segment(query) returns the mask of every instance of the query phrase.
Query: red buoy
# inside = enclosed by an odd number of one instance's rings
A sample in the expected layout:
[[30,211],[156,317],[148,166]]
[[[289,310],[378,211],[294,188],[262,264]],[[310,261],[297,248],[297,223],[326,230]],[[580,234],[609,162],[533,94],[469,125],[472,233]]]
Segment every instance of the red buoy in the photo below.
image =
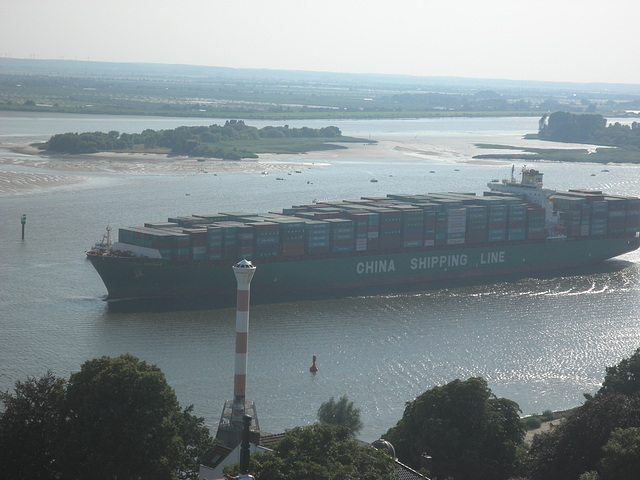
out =
[[314,354],[313,359],[313,363],[311,367],[310,368],[310,372],[315,373],[319,370],[318,369],[316,362],[316,357]]

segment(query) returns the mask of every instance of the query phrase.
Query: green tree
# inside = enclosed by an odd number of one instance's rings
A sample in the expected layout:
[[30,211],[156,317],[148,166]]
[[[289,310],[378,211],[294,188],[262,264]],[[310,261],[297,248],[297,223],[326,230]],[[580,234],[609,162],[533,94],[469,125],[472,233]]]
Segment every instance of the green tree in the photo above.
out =
[[349,402],[348,396],[344,395],[336,402],[332,396],[329,401],[323,403],[320,407],[317,413],[318,420],[323,423],[338,425],[345,427],[355,436],[363,427],[360,417],[360,409],[356,408],[353,402]]
[[[626,464],[638,465],[639,458],[634,459],[634,455],[640,455],[640,436],[637,431],[629,428],[640,426],[640,348],[631,357],[623,359],[615,366],[606,368],[606,375],[602,385],[595,396],[585,395],[587,400],[553,431],[535,437],[523,461],[523,474],[534,480],[559,480],[576,477],[584,472],[601,471],[603,478],[624,478]],[[637,473],[639,467],[631,471]]]
[[68,382],[56,378],[49,373],[40,380],[30,379],[25,383],[17,382],[14,396],[6,393],[0,397],[5,407],[0,416],[0,474],[2,478],[21,479],[107,479],[166,480],[197,478],[199,460],[213,445],[213,440],[202,418],[192,416],[192,406],[182,410],[173,391],[158,367],[148,365],[130,354],[114,358],[104,357],[86,362],[79,372],[72,374]]
[[540,131],[546,126],[546,122],[548,115],[549,114],[544,114],[539,121],[539,131]]
[[324,127],[319,130],[319,136],[324,137],[340,137],[342,134],[339,128],[334,126],[326,126],[328,127]]
[[64,393],[64,380],[55,377],[51,372],[39,379],[28,378],[26,382],[17,382],[13,394],[0,393],[0,400],[4,406],[0,415],[0,470],[3,478],[36,480],[40,479],[47,480],[55,477],[59,426],[61,421],[60,408]]
[[623,359],[616,365],[611,367],[607,367],[605,377],[602,386],[599,390],[596,395],[604,395],[610,393],[621,393],[626,395],[630,395],[635,393],[640,392],[640,347],[628,358]]
[[640,471],[640,428],[636,427],[624,428],[620,428],[613,431],[609,440],[603,448],[604,456],[601,463],[602,476],[603,480],[633,480],[637,479]]
[[471,378],[465,381],[456,380],[443,386],[434,387],[407,404],[402,419],[383,436],[392,443],[400,460],[414,468],[419,468],[421,456],[426,453],[433,458],[433,475],[439,478],[453,477],[457,480],[471,479],[478,480],[485,479],[497,480],[506,478],[514,471],[518,450],[523,445],[524,429],[519,416],[519,407],[515,402],[502,398],[496,398],[482,378]]
[[617,393],[611,393],[588,398],[586,402],[572,413],[567,419],[552,431],[535,436],[523,462],[523,475],[534,480],[563,480],[576,477],[585,472],[598,470],[603,456],[603,447],[609,442],[613,432],[617,429],[640,425],[640,394],[628,396]]
[[[316,424],[306,427],[298,427],[287,431],[284,439],[275,445],[273,453],[260,453],[252,455],[250,461],[250,473],[260,480],[298,480],[361,479],[394,480],[394,461],[388,454],[368,446],[362,446],[352,440],[349,430],[343,427],[327,424]],[[225,473],[238,474],[238,464],[225,469]]]
[[548,116],[545,122],[544,116],[539,123],[539,137],[545,140],[582,143],[594,143],[600,145],[605,145],[623,147],[640,147],[640,132],[636,131],[628,125],[622,125],[618,122],[608,125],[606,120],[602,115],[589,113],[577,115],[566,112],[556,111]]
[[578,480],[600,480],[600,476],[597,471],[588,471],[590,472],[585,472],[578,477]]
[[197,479],[201,460],[211,449],[215,443],[220,442],[212,438],[210,430],[204,425],[204,417],[193,416],[193,404],[178,413],[174,413],[173,418],[176,423],[179,436],[181,438],[183,447],[181,453],[180,467],[178,473],[180,479]]
[[65,433],[67,454],[64,465],[69,477],[89,478],[98,471],[108,478],[173,479],[184,467],[184,452],[193,446],[186,444],[183,427],[189,425],[197,431],[195,438],[203,431],[202,419],[187,421],[184,417],[189,411],[181,411],[175,394],[158,367],[141,362],[136,357],[127,354],[116,358],[104,357],[86,362],[79,372],[72,374],[68,383],[64,414],[67,419]]

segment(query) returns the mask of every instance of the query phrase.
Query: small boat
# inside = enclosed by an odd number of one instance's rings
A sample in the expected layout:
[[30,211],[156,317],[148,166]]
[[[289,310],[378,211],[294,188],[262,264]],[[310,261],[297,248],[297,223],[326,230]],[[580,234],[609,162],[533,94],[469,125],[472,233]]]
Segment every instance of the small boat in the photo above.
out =
[[376,183],[379,181],[376,179],[371,179],[370,182],[372,183]]

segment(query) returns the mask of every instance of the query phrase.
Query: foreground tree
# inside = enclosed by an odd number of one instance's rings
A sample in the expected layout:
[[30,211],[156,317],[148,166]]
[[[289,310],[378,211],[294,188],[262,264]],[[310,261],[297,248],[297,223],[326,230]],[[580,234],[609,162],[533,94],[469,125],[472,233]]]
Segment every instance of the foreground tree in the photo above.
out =
[[61,423],[60,408],[64,393],[64,381],[47,372],[41,379],[28,378],[26,382],[17,382],[13,394],[0,393],[0,400],[4,405],[4,409],[0,415],[0,470],[3,478],[36,480],[41,479],[48,480],[56,476],[56,455],[58,431]]
[[[636,351],[630,358],[622,360],[618,365],[608,368],[602,386],[594,397],[587,395],[585,403],[574,411],[568,418],[553,431],[535,437],[523,463],[523,475],[536,480],[563,480],[567,478],[576,478],[584,472],[599,472],[603,479],[623,478],[635,478],[637,469],[628,470],[627,466],[640,465],[640,451],[637,447],[640,443],[637,430],[629,428],[640,426],[640,349]],[[633,472],[631,477],[625,477],[629,472]]]
[[436,387],[424,393],[411,402],[407,403],[402,419],[383,436],[392,443],[400,460],[414,468],[419,469],[421,456],[426,453],[433,458],[433,469],[431,474],[439,478],[453,477],[457,480],[471,479],[478,480],[496,480],[505,479],[514,471],[517,454],[524,441],[524,428],[520,421],[518,404],[510,400],[495,397],[482,378],[471,378],[465,381],[456,380],[441,387]]
[[[130,354],[116,358],[104,357],[86,362],[79,372],[72,374],[67,385],[49,374],[39,381],[30,380],[27,384],[17,383],[15,396],[5,394],[2,398],[6,409],[0,416],[0,462],[7,462],[14,466],[17,473],[6,478],[39,478],[80,479],[84,478],[157,479],[197,478],[198,460],[214,443],[201,418],[191,416],[191,407],[181,410],[174,392],[158,367],[148,365]],[[5,440],[15,438],[12,433],[19,430],[21,425],[29,425],[29,435],[12,447]],[[39,476],[29,470],[32,464],[41,465],[44,473]],[[18,404],[25,405],[20,409],[11,407]]]
[[605,378],[601,387],[596,395],[599,396],[611,393],[619,393],[627,395],[631,395],[640,392],[640,347],[628,358],[623,359],[616,365],[611,367],[607,367]]
[[621,429],[617,429],[613,431],[609,440],[603,448],[604,456],[601,463],[602,477],[605,480],[637,480],[640,470],[640,428],[636,427]]
[[563,480],[569,478],[576,478],[584,472],[599,471],[603,453],[603,448],[611,438],[613,431],[619,428],[626,428],[632,425],[640,425],[640,395],[627,396],[614,393],[606,395],[590,398],[561,424],[552,431],[535,436],[524,462],[524,475],[535,480]]
[[[285,438],[275,445],[273,453],[260,453],[252,455],[250,459],[250,473],[260,480],[318,480],[341,479],[367,480],[371,479],[382,480],[395,480],[393,459],[386,453],[369,446],[362,446],[353,441],[349,429],[339,426],[324,423],[305,427],[297,427],[286,432]],[[238,464],[225,469],[225,473],[238,474]]]
[[360,419],[360,409],[356,408],[353,402],[349,402],[348,396],[344,395],[336,402],[332,396],[329,401],[323,403],[320,407],[317,413],[317,417],[320,422],[346,427],[354,436],[364,427]]

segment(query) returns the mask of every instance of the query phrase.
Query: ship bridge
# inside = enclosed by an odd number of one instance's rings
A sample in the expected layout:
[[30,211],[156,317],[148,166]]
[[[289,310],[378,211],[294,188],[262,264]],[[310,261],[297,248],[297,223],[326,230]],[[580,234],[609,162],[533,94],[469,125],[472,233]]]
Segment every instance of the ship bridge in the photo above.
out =
[[514,168],[512,165],[511,175],[511,179],[500,182],[494,181],[487,183],[488,188],[493,191],[514,194],[520,196],[527,202],[536,204],[542,206],[545,210],[545,221],[547,228],[551,228],[558,223],[557,215],[554,215],[551,196],[557,193],[555,190],[543,188],[543,173],[533,169],[529,169],[524,165],[521,172],[521,180],[517,181],[514,176]]

